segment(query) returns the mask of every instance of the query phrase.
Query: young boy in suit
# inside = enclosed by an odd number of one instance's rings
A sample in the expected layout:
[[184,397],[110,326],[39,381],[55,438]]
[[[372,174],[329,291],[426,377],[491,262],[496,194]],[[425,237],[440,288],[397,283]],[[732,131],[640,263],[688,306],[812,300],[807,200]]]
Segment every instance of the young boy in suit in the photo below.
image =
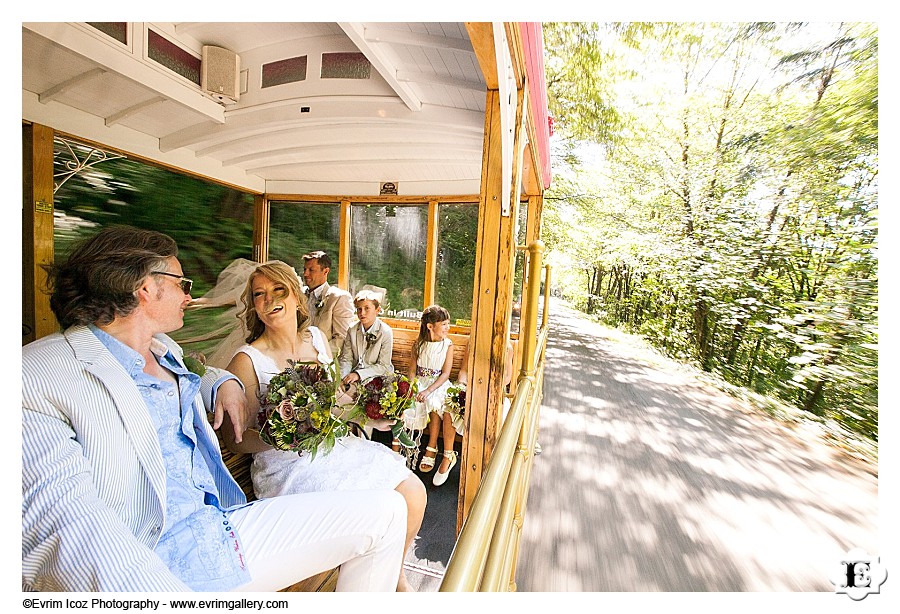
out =
[[[378,317],[381,310],[381,295],[370,290],[362,290],[355,295],[353,302],[358,319],[357,323],[350,327],[342,345],[339,360],[343,386],[349,398],[355,398],[358,386],[363,382],[375,376],[386,375],[395,371],[392,364],[393,336],[392,329]],[[389,422],[385,420],[372,420],[363,428],[370,437],[373,429],[382,430],[389,427]]]
[[391,361],[393,346],[393,333],[391,328],[378,317],[381,310],[380,296],[371,290],[362,290],[356,294],[353,302],[359,321],[350,328],[341,348],[339,361],[342,377],[342,383],[346,387],[379,375],[385,375],[394,371]]

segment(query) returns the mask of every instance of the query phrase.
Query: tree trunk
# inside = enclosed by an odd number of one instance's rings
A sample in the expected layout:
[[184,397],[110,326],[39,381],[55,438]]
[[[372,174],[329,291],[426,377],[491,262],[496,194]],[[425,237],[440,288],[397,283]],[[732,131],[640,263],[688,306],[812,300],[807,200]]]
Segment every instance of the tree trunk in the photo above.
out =
[[753,350],[751,354],[751,357],[747,372],[746,387],[748,388],[752,388],[753,380],[754,377],[757,359],[761,348],[762,336],[758,336]]

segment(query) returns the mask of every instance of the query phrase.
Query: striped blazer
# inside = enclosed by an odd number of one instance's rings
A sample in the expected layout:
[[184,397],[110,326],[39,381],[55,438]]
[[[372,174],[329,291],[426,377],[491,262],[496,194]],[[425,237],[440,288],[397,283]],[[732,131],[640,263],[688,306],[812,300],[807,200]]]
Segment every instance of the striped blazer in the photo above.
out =
[[[166,520],[166,476],[159,442],[145,403],[129,374],[86,326],[74,326],[23,347],[22,485],[23,489],[22,590],[63,591],[186,591],[191,590],[173,575],[153,550]],[[194,427],[225,507],[245,503],[245,497],[224,466],[215,433],[207,421],[200,394],[195,401]],[[219,372],[210,369],[201,382],[207,400]],[[166,335],[158,336],[180,361],[182,349]]]

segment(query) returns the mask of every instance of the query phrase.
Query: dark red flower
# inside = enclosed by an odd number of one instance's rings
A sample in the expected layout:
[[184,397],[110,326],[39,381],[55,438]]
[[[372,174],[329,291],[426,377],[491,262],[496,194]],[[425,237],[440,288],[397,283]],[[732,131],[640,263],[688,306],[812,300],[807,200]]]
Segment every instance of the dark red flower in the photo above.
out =
[[383,388],[384,384],[384,378],[379,376],[371,379],[365,386],[367,390],[372,391],[379,391]]
[[410,382],[402,380],[397,383],[398,394],[402,397],[408,396],[410,389]]
[[458,402],[460,406],[460,407],[464,408],[465,407],[466,399],[466,392],[467,391],[463,390],[458,393]]
[[323,379],[324,375],[324,369],[319,365],[302,365],[298,370],[301,380],[308,385],[312,385]]
[[378,419],[383,417],[382,413],[382,409],[379,403],[375,401],[368,401],[365,405],[365,413],[369,419]]

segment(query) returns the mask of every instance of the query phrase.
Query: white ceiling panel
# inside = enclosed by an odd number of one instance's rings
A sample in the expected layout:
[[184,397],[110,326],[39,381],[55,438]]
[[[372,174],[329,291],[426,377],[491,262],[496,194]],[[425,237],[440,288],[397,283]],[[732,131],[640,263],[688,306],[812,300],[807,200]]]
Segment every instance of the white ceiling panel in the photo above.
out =
[[[315,184],[321,193],[345,193],[345,186],[384,181],[418,181],[433,186],[443,181],[471,183],[480,181],[485,99],[484,81],[463,23],[158,23],[131,23],[132,39],[124,46],[85,24],[23,24],[23,117],[84,138],[147,157],[149,146],[156,142],[159,161],[175,158],[189,170],[257,190],[269,184]],[[246,89],[235,104],[218,101],[195,84],[148,59],[143,47],[147,28],[153,28],[197,58],[202,44],[223,47],[241,56]],[[359,50],[372,64],[370,79],[320,79],[321,54]],[[262,65],[294,56],[307,55],[307,74],[304,80],[261,89]]]

